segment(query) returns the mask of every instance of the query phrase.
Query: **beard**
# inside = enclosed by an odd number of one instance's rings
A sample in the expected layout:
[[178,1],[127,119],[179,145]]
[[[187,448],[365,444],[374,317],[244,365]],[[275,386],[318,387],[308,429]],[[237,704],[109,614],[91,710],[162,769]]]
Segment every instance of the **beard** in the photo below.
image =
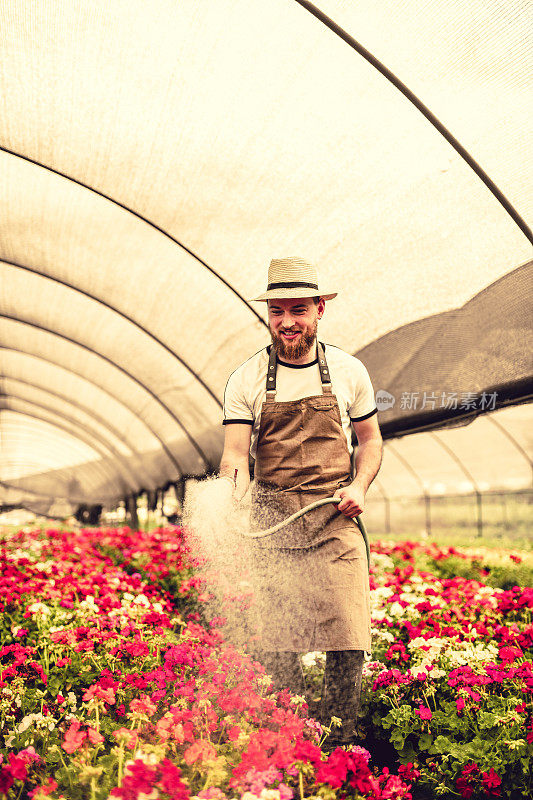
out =
[[271,339],[277,355],[279,358],[287,360],[296,360],[302,358],[308,354],[316,339],[317,329],[317,319],[308,329],[302,333],[294,343],[284,341],[283,338],[275,333],[270,328]]

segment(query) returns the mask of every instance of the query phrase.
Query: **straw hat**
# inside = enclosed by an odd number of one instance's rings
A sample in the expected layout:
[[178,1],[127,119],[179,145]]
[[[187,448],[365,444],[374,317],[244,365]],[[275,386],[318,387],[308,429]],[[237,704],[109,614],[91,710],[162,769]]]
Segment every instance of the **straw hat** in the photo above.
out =
[[323,288],[319,288],[317,268],[302,258],[296,257],[288,257],[283,259],[273,259],[269,265],[267,291],[254,299],[256,301],[266,301],[272,299],[287,299],[305,297],[322,297],[326,300],[334,299],[338,292],[329,292]]

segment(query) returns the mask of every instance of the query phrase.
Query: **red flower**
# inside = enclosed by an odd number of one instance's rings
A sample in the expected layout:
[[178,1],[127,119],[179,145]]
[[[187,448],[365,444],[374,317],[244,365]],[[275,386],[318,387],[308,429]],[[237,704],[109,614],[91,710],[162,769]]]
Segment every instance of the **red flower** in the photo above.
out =
[[521,649],[517,647],[510,646],[506,646],[501,648],[499,652],[499,656],[501,660],[505,662],[512,663],[517,659],[522,657],[523,653]]
[[499,796],[501,793],[500,787],[502,782],[501,779],[494,770],[493,768],[490,768],[489,772],[482,773],[482,783],[485,789],[489,792],[489,796]]
[[164,791],[169,794],[171,800],[187,800],[190,796],[188,788],[181,779],[181,770],[166,758],[159,766],[160,777],[159,778],[159,784]]
[[14,783],[14,779],[9,768],[10,767],[2,767],[0,770],[0,793],[6,794],[13,784]]
[[9,759],[9,768],[13,779],[18,780],[25,780],[27,776],[26,762],[27,760],[17,754],[9,753],[8,757]]
[[421,720],[431,720],[433,715],[431,711],[428,707],[422,706],[419,707],[419,708],[415,710],[415,713],[418,714]]
[[333,789],[340,788],[346,780],[348,769],[348,753],[338,746],[328,757],[327,760],[319,765],[316,772],[316,783],[328,783]]
[[477,763],[471,763],[470,765],[466,765],[463,769],[460,776],[456,782],[457,789],[461,792],[461,797],[466,798],[472,797],[474,790],[474,784],[477,778],[479,778],[479,769]]
[[420,776],[420,771],[414,767],[414,766],[410,761],[407,765],[400,764],[398,771],[399,774],[404,781],[415,782]]

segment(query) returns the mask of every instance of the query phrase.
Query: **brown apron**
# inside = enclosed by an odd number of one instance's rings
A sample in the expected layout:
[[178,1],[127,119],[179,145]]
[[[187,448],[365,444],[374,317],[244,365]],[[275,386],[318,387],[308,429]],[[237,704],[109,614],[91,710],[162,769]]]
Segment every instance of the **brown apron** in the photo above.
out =
[[[318,650],[370,650],[370,624],[369,587],[365,545],[357,525],[330,504],[311,512],[276,534],[253,541],[253,573],[260,632],[260,643],[263,650],[302,652]],[[316,342],[323,394],[294,401],[275,402],[277,362],[275,348],[271,347],[267,375],[267,395],[262,406],[255,467],[255,483],[252,496],[252,528],[257,530],[272,526],[313,501],[331,496],[352,481],[351,460],[322,345]]]

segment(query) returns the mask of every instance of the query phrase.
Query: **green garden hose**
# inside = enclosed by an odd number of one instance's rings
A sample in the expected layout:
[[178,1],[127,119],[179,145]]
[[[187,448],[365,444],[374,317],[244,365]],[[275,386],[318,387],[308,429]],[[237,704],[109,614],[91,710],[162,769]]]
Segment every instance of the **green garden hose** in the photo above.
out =
[[[329,497],[324,499],[318,500],[306,506],[270,528],[259,531],[252,531],[244,533],[244,536],[255,539],[265,537],[274,534],[309,512],[327,504],[338,504],[342,498]],[[366,529],[362,519],[361,515],[357,515],[354,519],[359,528],[364,540],[366,551],[368,567],[370,570],[370,549]]]

